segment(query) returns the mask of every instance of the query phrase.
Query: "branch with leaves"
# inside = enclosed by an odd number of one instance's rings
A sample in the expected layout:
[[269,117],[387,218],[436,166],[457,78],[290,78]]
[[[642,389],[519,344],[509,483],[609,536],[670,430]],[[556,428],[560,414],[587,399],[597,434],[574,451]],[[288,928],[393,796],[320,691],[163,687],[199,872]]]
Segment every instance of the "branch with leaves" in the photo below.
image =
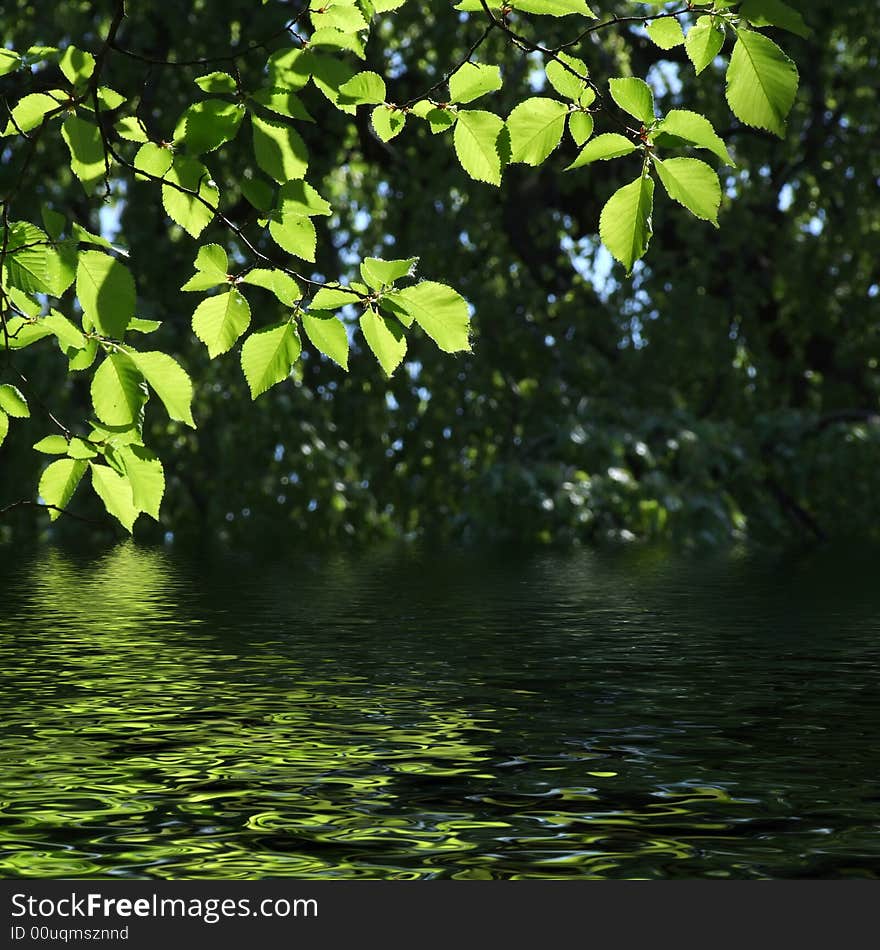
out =
[[[68,505],[86,473],[107,510],[130,532],[140,513],[158,519],[166,481],[162,462],[144,440],[144,418],[154,396],[173,423],[193,427],[193,382],[174,354],[142,347],[136,340],[157,330],[161,322],[138,318],[135,275],[123,238],[115,243],[46,206],[40,223],[14,219],[10,210],[27,185],[34,155],[48,136],[59,135],[68,150],[70,170],[90,202],[108,204],[132,187],[155,187],[170,222],[193,242],[194,273],[180,290],[203,295],[192,311],[191,328],[213,360],[239,347],[241,368],[253,399],[287,379],[302,352],[303,339],[345,371],[355,325],[387,376],[405,360],[408,336],[418,328],[448,354],[470,350],[470,310],[462,295],[442,282],[414,279],[417,259],[364,258],[354,280],[329,280],[314,272],[319,220],[333,219],[334,207],[309,180],[310,159],[301,124],[313,122],[308,96],[319,96],[347,120],[367,109],[375,136],[384,143],[403,133],[409,121],[422,123],[435,135],[450,134],[457,161],[473,181],[499,187],[508,164],[542,166],[568,133],[580,151],[566,171],[603,161],[638,159],[638,176],[609,197],[598,222],[600,239],[630,274],[650,244],[656,180],[671,198],[698,219],[717,226],[723,191],[714,168],[689,153],[699,149],[732,166],[730,151],[706,117],[683,108],[659,116],[651,86],[643,77],[621,76],[598,82],[588,68],[589,43],[603,30],[639,28],[662,51],[682,46],[699,75],[733,43],[726,75],[726,99],[739,121],[781,136],[797,92],[798,69],[762,29],[807,30],[800,16],[781,0],[727,0],[682,4],[649,3],[637,14],[600,19],[584,0],[461,0],[454,9],[473,18],[477,32],[462,58],[433,76],[425,92],[395,104],[380,73],[358,67],[373,29],[405,0],[320,0],[281,24],[262,40],[209,57],[161,58],[139,52],[126,34],[126,6],[117,1],[95,53],[73,45],[0,51],[0,75],[58,69],[58,87],[23,93],[12,105],[2,134],[18,172],[0,206],[0,318],[7,369],[19,350],[46,342],[58,346],[70,374],[90,373],[91,416],[78,426],[66,427],[27,387],[25,376],[0,384],[0,444],[13,420],[29,416],[29,398],[61,431],[37,441],[35,450],[56,458],[42,472],[38,493],[53,520]],[[144,63],[145,67],[193,71],[193,95],[167,140],[151,138],[137,112],[137,97],[108,86],[106,76],[114,57]],[[507,63],[479,61],[490,37],[501,35],[514,56],[541,56],[546,92],[521,100],[506,117],[472,104],[503,90]],[[250,127],[250,162],[238,184],[260,229],[256,237],[232,216],[210,166]],[[285,313],[280,320],[253,327],[252,288],[269,293]],[[547,16],[576,24],[570,39],[552,46],[534,39]],[[244,60],[267,54],[258,85],[244,82]],[[207,228],[217,225],[220,238],[200,243]]]

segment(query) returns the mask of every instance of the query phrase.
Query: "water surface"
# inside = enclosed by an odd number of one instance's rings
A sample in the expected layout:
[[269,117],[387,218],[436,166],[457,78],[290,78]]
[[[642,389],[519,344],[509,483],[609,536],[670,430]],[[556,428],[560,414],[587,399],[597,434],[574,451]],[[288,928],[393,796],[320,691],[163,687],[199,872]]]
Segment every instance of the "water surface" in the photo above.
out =
[[879,877],[880,869],[880,591],[870,554],[823,552],[781,558],[732,556],[700,561],[650,552],[531,556],[400,551],[344,557],[190,555],[124,544],[94,555],[46,547],[26,553],[0,548],[0,877],[262,878],[464,878]]

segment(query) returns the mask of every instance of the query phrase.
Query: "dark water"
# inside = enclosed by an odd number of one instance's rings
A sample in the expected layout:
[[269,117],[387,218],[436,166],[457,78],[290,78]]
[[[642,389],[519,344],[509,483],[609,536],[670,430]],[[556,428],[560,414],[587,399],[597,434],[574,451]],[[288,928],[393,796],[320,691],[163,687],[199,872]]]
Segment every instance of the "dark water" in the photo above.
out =
[[345,558],[205,558],[122,545],[95,557],[46,548],[26,554],[0,548],[0,877],[320,877],[459,878],[880,877],[880,589],[871,555],[821,553],[786,559],[731,557],[710,561],[678,560],[650,552],[513,557],[402,552]]

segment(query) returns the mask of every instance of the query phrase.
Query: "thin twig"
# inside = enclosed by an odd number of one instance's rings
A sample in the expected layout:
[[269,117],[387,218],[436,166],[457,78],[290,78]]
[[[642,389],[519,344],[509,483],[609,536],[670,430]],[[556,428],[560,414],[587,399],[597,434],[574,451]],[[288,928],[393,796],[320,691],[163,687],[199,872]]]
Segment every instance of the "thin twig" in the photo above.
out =
[[170,60],[152,57],[120,46],[114,42],[110,44],[113,51],[131,58],[151,65],[175,67],[209,66],[224,62],[233,62],[253,52],[267,48],[269,43],[285,33],[289,33],[305,46],[306,40],[297,33],[294,28],[308,8],[301,10],[297,16],[290,20],[281,28],[263,40],[252,44],[235,53],[196,58],[188,60]]
[[442,76],[437,82],[424,92],[406,101],[400,107],[405,109],[421,100],[429,98],[431,93],[441,88],[448,83],[451,78],[470,61],[473,55],[486,40],[495,27],[495,23],[490,21],[480,36],[471,45],[464,58]]
[[666,18],[677,18],[692,12],[690,5],[682,10],[639,16],[630,16],[622,17],[615,15],[605,21],[588,27],[582,31],[573,39],[550,49],[554,54],[576,45],[588,36],[609,27],[629,23],[637,23],[644,26],[649,22]]
[[100,527],[105,527],[103,523],[69,511],[53,504],[40,503],[29,499],[22,499],[0,508],[0,517],[15,509],[22,507],[30,507],[43,508],[53,510],[63,515],[81,522]]

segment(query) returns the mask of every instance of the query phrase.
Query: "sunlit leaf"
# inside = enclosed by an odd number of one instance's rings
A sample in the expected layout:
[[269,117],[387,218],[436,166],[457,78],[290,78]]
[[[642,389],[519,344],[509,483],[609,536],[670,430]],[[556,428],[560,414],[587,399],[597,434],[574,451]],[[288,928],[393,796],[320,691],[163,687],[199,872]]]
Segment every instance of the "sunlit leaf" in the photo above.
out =
[[497,116],[489,112],[477,110],[464,110],[459,112],[455,126],[454,137],[455,150],[462,167],[474,179],[496,185],[500,185],[502,168],[501,155],[499,149],[499,139],[504,128],[504,122]]
[[196,336],[206,344],[210,357],[214,358],[230,349],[250,325],[250,309],[246,300],[237,289],[231,288],[228,292],[207,298],[199,305],[193,315],[192,324]]
[[600,217],[600,235],[603,242],[614,258],[623,264],[629,274],[635,263],[646,253],[651,237],[651,217],[653,208],[654,180],[648,175],[643,173],[633,182],[619,189],[609,200],[604,207]]
[[[87,467],[87,463],[81,460],[67,459],[59,459],[48,466],[44,471],[40,479],[38,492],[45,503],[59,509],[65,509],[70,501],[78,486]],[[50,509],[49,514],[51,520],[56,520],[61,512]]]
[[727,72],[727,99],[733,112],[740,120],[748,125],[767,130],[781,137],[785,135],[785,120],[794,103],[798,86],[798,71],[795,65],[772,40],[760,33],[749,30],[740,30]]
[[309,340],[319,351],[332,359],[344,369],[348,370],[349,341],[345,326],[336,317],[319,313],[307,313],[302,314],[303,328]]
[[79,255],[76,280],[76,292],[84,313],[103,334],[120,340],[135,312],[135,286],[131,273],[125,265],[112,257],[99,251],[85,251]]
[[143,405],[146,395],[142,385],[143,377],[135,364],[124,353],[115,352],[108,355],[98,368],[93,377],[91,387],[91,396],[93,405],[98,418],[107,425],[116,426],[124,426],[132,424],[137,417]]
[[253,399],[288,377],[293,363],[298,359],[301,352],[301,343],[296,329],[288,319],[277,324],[251,333],[243,344],[241,352],[241,365]]
[[407,346],[402,325],[393,317],[385,317],[369,306],[360,318],[360,326],[365,340],[386,374],[390,376],[401,362],[406,354]]
[[139,352],[127,349],[127,355],[162,402],[170,418],[183,422],[195,429],[192,413],[193,385],[190,377],[174,358],[167,354],[159,351],[149,352]]
[[107,465],[95,463],[76,462],[80,465],[89,464],[93,489],[102,501],[108,513],[114,517],[131,533],[139,512],[133,501],[132,486],[130,480]]

